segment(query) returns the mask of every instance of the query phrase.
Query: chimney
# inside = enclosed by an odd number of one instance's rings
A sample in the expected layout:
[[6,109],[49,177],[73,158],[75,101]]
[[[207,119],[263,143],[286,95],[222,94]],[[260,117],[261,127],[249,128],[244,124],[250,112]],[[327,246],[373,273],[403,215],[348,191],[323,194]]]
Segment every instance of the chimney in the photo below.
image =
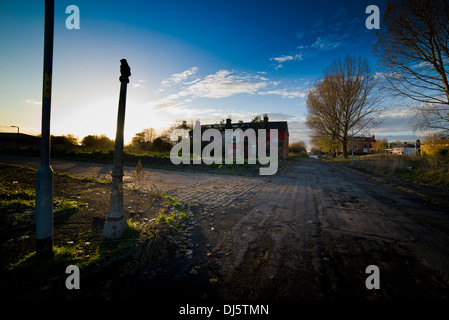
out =
[[268,116],[266,113],[263,118],[264,119],[264,123],[267,124],[269,120]]
[[231,128],[231,121],[233,121],[229,118],[227,118],[226,121],[226,128]]

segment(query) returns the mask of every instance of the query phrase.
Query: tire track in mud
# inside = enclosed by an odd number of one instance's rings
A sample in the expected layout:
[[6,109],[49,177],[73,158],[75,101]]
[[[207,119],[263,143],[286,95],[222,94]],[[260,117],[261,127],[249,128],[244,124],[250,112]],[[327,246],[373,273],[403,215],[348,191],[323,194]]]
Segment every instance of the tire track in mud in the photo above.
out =
[[[313,161],[303,161],[278,175],[269,178],[255,195],[232,210],[217,212],[212,220],[220,233],[209,235],[211,258],[221,263],[214,265],[214,272],[220,281],[217,289],[219,297],[226,299],[372,299],[443,297],[448,295],[447,282],[439,273],[448,261],[445,245],[448,241],[447,233],[438,234],[438,241],[429,239],[428,235],[436,232],[410,218],[410,214],[424,208],[402,194],[370,181],[361,180],[359,176],[348,173],[328,164]],[[367,290],[365,268],[372,264],[379,266],[382,273],[382,290]],[[430,217],[425,211],[422,216]],[[378,199],[389,199],[384,202]]]
[[298,172],[290,172],[281,179],[271,179],[246,207],[241,209],[244,213],[226,236],[216,242],[214,254],[221,262],[220,274],[222,278],[222,285],[219,289],[222,297],[230,299],[287,299],[320,298],[320,270],[319,228],[313,203],[313,192],[297,178]]
[[167,194],[174,196],[179,201],[184,204],[191,206],[200,206],[212,210],[223,207],[236,206],[249,200],[259,189],[264,184],[264,180],[259,178],[255,179],[251,179],[238,177],[214,177],[191,185],[174,188],[168,191]]

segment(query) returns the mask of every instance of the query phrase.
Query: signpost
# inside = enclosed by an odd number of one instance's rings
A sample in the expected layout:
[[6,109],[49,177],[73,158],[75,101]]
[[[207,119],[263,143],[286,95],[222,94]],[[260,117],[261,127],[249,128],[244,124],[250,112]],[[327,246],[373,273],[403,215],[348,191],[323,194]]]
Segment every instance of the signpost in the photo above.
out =
[[110,202],[109,213],[103,229],[103,236],[107,239],[116,239],[120,238],[127,227],[123,206],[123,159],[124,131],[124,125],[126,101],[127,84],[129,83],[129,76],[131,76],[130,68],[125,59],[121,59],[121,68],[120,66],[121,75],[119,79],[121,83],[119,100],[116,137],[115,141],[114,164],[112,174],[112,181]]
[[36,188],[36,256],[51,256],[53,253],[53,171],[50,165],[50,128],[52,73],[53,47],[54,23],[54,0],[45,0],[45,23],[44,46],[43,86],[42,109],[41,156],[41,164],[37,173]]

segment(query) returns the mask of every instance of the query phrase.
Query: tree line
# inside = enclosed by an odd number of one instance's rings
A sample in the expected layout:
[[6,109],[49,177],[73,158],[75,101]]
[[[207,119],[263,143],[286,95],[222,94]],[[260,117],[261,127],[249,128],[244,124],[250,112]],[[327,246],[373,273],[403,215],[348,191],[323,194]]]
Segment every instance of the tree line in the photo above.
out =
[[[173,145],[173,141],[170,141],[170,136],[172,131],[179,128],[189,130],[193,128],[193,123],[189,123],[186,121],[178,121],[169,128],[158,135],[154,128],[147,128],[135,134],[131,141],[126,147],[131,149],[140,150],[165,151],[169,151]],[[51,142],[52,146],[62,145],[63,146],[79,146],[101,151],[108,151],[114,149],[114,141],[105,135],[87,135],[80,140],[72,134],[65,135],[57,136],[51,135]]]

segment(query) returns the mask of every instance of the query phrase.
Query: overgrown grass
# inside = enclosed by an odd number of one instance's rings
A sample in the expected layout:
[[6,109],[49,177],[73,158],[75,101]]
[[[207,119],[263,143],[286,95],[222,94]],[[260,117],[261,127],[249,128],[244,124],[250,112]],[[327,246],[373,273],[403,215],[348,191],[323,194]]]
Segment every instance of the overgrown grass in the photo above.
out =
[[[449,189],[449,156],[415,156],[375,154],[375,155],[354,156],[354,165],[360,167],[365,168],[376,173],[389,176],[395,176],[407,179],[416,182],[431,185],[445,189]],[[351,162],[351,156],[347,159],[343,159],[331,160],[334,161],[340,161]]]

